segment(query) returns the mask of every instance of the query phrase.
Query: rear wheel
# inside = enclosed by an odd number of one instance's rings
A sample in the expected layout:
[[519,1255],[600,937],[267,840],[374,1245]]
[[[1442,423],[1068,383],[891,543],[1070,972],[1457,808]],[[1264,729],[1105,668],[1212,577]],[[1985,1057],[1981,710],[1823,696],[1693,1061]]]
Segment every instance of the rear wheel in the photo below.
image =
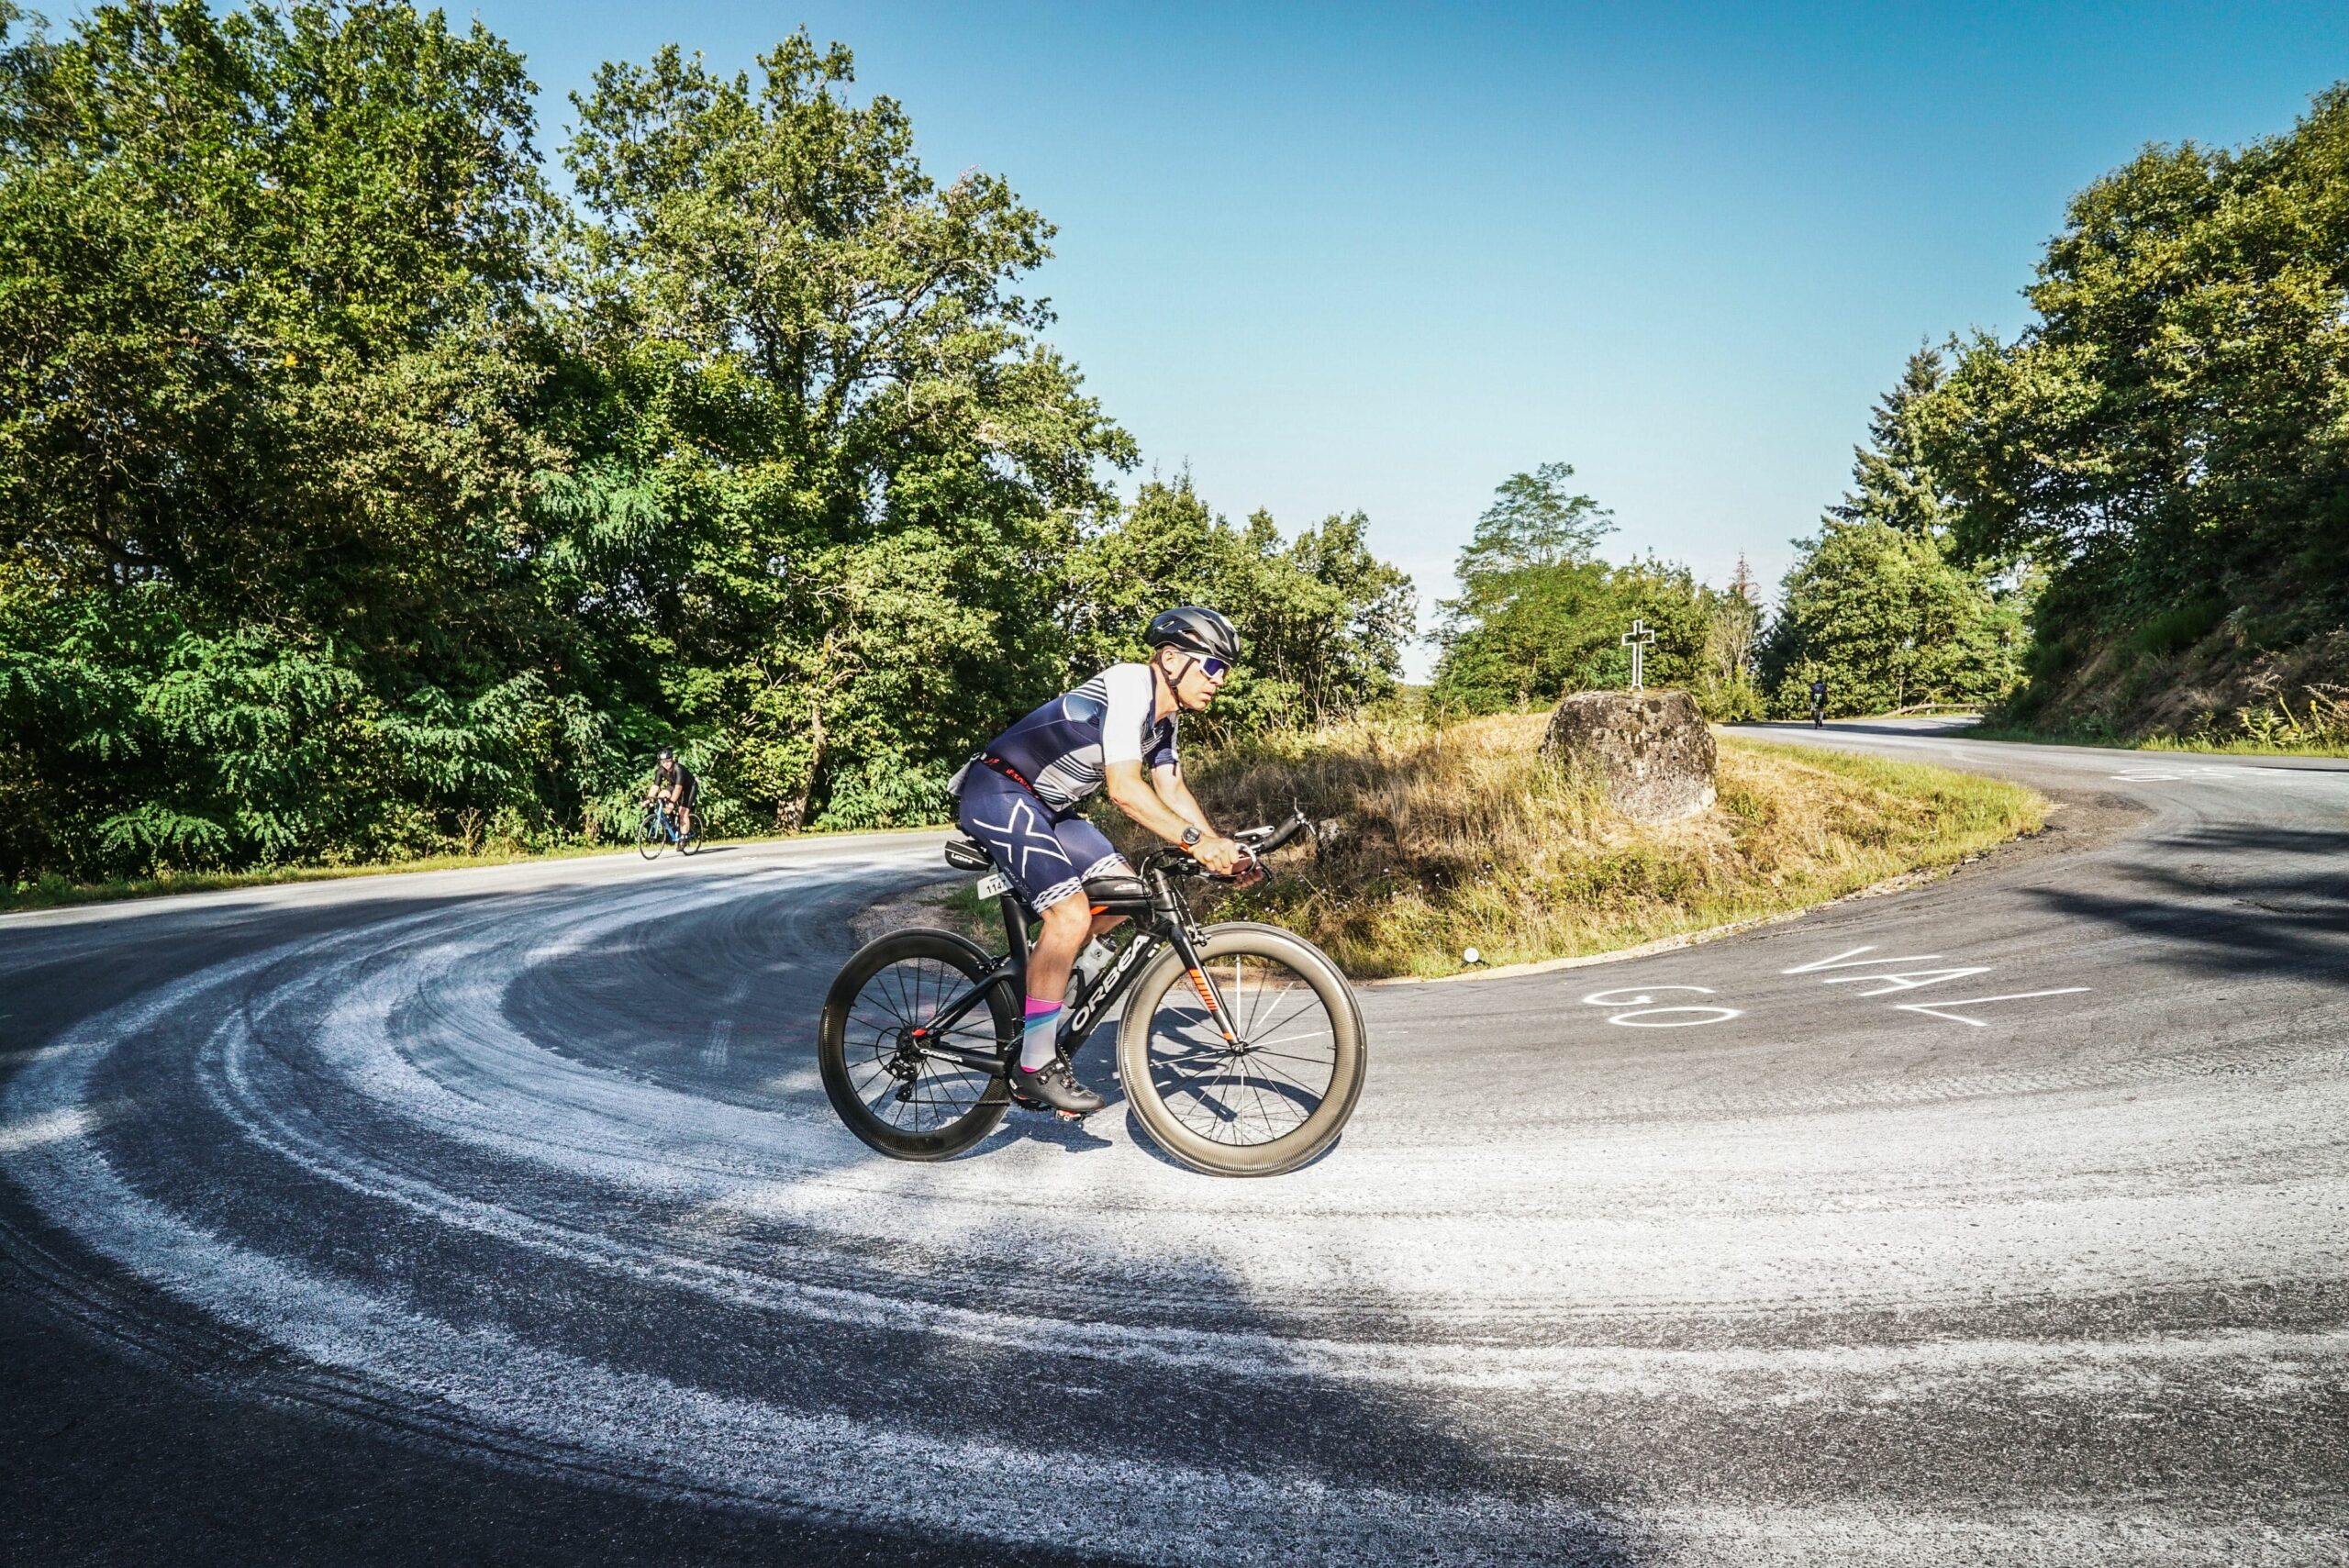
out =
[[927,1028],[939,1011],[985,976],[995,962],[973,944],[947,932],[916,929],[885,935],[856,952],[834,981],[819,1023],[818,1059],[827,1095],[847,1127],[871,1147],[901,1160],[938,1160],[956,1155],[977,1143],[1001,1120],[1009,1101],[1001,1066],[1007,1044],[1020,1028],[1004,986],[997,986],[932,1041],[978,1054],[995,1064],[985,1071],[936,1053],[914,1031]]
[[1220,1019],[1211,1014],[1198,984],[1172,949],[1150,965],[1127,1000],[1119,1038],[1120,1080],[1130,1106],[1144,1131],[1172,1157],[1197,1171],[1226,1175],[1273,1175],[1294,1169],[1319,1154],[1341,1134],[1360,1094],[1367,1065],[1364,1031],[1348,982],[1319,949],[1275,927],[1235,924],[1208,928],[1199,949],[1201,963],[1230,1013]]

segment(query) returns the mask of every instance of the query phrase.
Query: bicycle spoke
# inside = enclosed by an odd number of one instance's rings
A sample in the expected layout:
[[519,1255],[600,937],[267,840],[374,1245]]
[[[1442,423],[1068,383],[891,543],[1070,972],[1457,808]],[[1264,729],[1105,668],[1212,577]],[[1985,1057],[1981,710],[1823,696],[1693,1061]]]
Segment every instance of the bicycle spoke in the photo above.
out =
[[1276,1077],[1301,1092],[1318,1098],[1323,1091],[1315,1089],[1273,1066],[1264,1058],[1264,1053],[1258,1051],[1250,1053],[1246,1060],[1252,1062],[1269,1078]]
[[[1258,954],[1233,953],[1229,970],[1219,975],[1226,1011],[1221,1018],[1195,1001],[1166,996],[1153,1019],[1148,1053],[1153,1087],[1167,1112],[1194,1135],[1225,1147],[1255,1147],[1277,1141],[1302,1128],[1325,1104],[1338,1073],[1336,1022],[1319,991],[1285,964]],[[1251,1049],[1233,1053],[1221,1033],[1227,1023]]]

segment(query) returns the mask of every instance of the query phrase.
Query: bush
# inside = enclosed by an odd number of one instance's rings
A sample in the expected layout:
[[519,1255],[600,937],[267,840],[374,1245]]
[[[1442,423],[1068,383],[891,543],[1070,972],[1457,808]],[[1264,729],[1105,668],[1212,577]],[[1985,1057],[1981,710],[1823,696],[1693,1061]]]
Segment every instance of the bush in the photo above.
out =
[[2132,638],[2132,646],[2143,655],[2163,657],[2184,651],[2199,641],[2215,628],[2225,613],[2225,606],[2217,600],[2205,600],[2163,611],[2142,625]]

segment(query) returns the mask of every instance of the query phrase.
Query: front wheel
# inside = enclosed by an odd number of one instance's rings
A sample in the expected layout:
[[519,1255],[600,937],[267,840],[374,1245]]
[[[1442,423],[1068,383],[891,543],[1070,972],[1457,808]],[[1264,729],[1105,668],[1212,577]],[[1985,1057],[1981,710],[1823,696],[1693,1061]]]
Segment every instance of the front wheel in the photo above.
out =
[[657,858],[667,843],[664,825],[656,812],[647,811],[640,819],[638,837],[638,847],[643,858],[650,860]]
[[975,1145],[1002,1119],[1009,1101],[1001,1062],[1021,1026],[1004,986],[996,985],[935,1040],[970,1053],[997,1059],[990,1072],[926,1050],[917,1031],[932,1029],[937,1015],[988,975],[994,961],[974,944],[947,931],[911,929],[883,936],[857,951],[832,983],[818,1025],[818,1062],[828,1098],[846,1126],[867,1145],[895,1158],[921,1161],[946,1159]]
[[[1131,1111],[1144,1131],[1171,1157],[1197,1171],[1224,1175],[1273,1175],[1293,1170],[1323,1151],[1341,1134],[1361,1092],[1366,1068],[1366,1038],[1351,989],[1333,963],[1313,945],[1275,927],[1234,924],[1208,928],[1198,950],[1204,973],[1193,974],[1171,948],[1143,972],[1126,1004],[1119,1041],[1120,1080]],[[1208,976],[1229,1014],[1219,1019],[1208,1008]]]

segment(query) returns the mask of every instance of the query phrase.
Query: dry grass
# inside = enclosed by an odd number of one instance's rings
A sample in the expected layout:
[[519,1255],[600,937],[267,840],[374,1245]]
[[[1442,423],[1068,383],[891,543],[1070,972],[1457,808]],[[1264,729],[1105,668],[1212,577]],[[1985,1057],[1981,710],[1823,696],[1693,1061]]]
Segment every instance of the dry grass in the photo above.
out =
[[1945,866],[2041,826],[2045,802],[2027,789],[1942,769],[1787,746],[1721,741],[1717,806],[1682,824],[1642,829],[1609,812],[1593,784],[1544,764],[1537,753],[1547,715],[1507,715],[1443,727],[1396,721],[1262,743],[1208,762],[1192,781],[1216,821],[1234,825],[1279,819],[1295,806],[1341,825],[1316,851],[1294,851],[1282,877],[1221,903],[1219,917],[1270,918],[1308,936],[1357,977],[1456,973],[1471,944],[1493,965],[1585,954],[1817,904],[1912,870]]

